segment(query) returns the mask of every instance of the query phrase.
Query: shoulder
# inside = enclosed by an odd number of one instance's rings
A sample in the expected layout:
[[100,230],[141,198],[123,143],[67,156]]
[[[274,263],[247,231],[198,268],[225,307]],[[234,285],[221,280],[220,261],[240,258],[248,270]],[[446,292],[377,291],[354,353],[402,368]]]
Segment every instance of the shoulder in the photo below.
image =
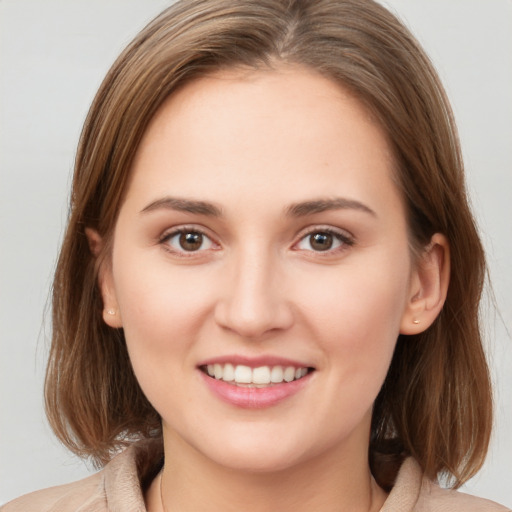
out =
[[30,493],[14,500],[1,507],[1,512],[50,512],[57,511],[61,512],[74,511],[80,511],[87,512],[108,510],[105,506],[106,501],[103,482],[104,482],[103,473],[99,472],[84,479],[71,483],[41,490]]
[[443,489],[436,483],[423,476],[421,468],[413,458],[409,458],[404,461],[399,472],[394,487],[380,512],[508,512],[512,511],[494,502],[449,489]]
[[442,489],[435,483],[425,480],[422,485],[417,505],[417,512],[510,512],[510,510],[492,501],[485,499],[469,495],[461,492],[448,489]]
[[84,479],[71,483],[34,492],[13,500],[0,508],[0,512],[107,512],[111,510],[128,510],[135,512],[141,512],[145,510],[141,481],[146,479],[149,471],[154,471],[161,458],[161,451],[158,444],[143,442],[131,446],[115,457],[99,472]]

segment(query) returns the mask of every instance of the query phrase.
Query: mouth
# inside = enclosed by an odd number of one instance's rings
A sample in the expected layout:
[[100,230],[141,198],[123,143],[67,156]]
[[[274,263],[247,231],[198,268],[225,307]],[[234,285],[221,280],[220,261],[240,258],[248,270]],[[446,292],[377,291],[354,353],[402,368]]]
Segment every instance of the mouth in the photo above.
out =
[[213,379],[218,380],[237,387],[254,388],[267,388],[300,380],[315,370],[311,367],[287,366],[280,365],[251,367],[246,365],[227,363],[224,364],[216,363],[199,366],[199,368],[204,374]]

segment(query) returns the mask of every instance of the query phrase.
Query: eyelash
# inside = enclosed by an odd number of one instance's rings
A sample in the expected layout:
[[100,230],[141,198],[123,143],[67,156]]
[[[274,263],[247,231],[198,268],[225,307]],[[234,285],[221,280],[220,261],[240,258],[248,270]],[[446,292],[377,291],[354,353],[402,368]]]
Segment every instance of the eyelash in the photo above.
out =
[[197,227],[191,227],[183,226],[164,233],[157,243],[163,246],[165,250],[173,254],[184,258],[197,256],[197,254],[202,252],[205,250],[191,251],[187,251],[184,249],[179,250],[173,249],[168,242],[178,235],[191,234],[197,234],[203,237],[202,244],[206,239],[213,245],[218,245],[205,231]]
[[296,246],[313,235],[319,234],[332,236],[335,240],[339,242],[340,246],[333,249],[330,248],[323,251],[319,250],[297,249],[295,250],[304,250],[308,252],[312,252],[321,257],[324,256],[326,257],[337,254],[346,250],[354,245],[355,241],[352,235],[344,231],[337,230],[330,227],[315,226],[314,228],[309,229],[301,234],[299,241],[293,245]]
[[[308,229],[307,231],[301,233],[299,241],[294,244],[294,248],[311,236],[319,234],[332,236],[341,245],[333,249],[329,248],[325,250],[304,249],[298,248],[293,250],[315,253],[320,256],[327,256],[339,253],[354,245],[355,241],[353,237],[347,233],[328,227],[321,226]],[[158,243],[163,246],[165,250],[180,257],[193,257],[204,251],[209,249],[203,249],[188,251],[184,249],[179,250],[173,249],[168,242],[178,235],[191,234],[197,234],[203,236],[202,246],[207,239],[211,245],[219,245],[203,230],[196,227],[190,227],[184,226],[170,231],[163,234]]]

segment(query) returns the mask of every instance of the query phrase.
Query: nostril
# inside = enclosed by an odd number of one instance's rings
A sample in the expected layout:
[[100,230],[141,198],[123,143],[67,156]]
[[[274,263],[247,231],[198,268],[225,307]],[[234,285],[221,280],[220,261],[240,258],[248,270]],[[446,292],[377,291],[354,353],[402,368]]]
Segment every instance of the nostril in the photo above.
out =
[[263,300],[259,302],[242,297],[236,296],[231,299],[219,303],[215,311],[215,319],[218,325],[224,329],[232,331],[249,340],[256,340],[263,337],[270,332],[285,330],[289,328],[293,325],[293,315],[288,305],[284,303],[278,304]]

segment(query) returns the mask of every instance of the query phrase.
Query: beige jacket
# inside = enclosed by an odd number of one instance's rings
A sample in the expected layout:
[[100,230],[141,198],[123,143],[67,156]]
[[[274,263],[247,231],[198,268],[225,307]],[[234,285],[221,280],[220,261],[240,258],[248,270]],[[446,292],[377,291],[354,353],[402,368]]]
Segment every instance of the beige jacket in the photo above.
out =
[[[161,454],[149,445],[131,446],[116,457],[101,471],[80,481],[39,491],[20,497],[2,507],[0,512],[146,512],[141,486],[148,473],[154,473],[161,461]],[[450,490],[443,490],[437,485],[423,477],[419,465],[410,457],[402,465],[394,487],[380,512],[502,512],[511,511],[493,502]]]

